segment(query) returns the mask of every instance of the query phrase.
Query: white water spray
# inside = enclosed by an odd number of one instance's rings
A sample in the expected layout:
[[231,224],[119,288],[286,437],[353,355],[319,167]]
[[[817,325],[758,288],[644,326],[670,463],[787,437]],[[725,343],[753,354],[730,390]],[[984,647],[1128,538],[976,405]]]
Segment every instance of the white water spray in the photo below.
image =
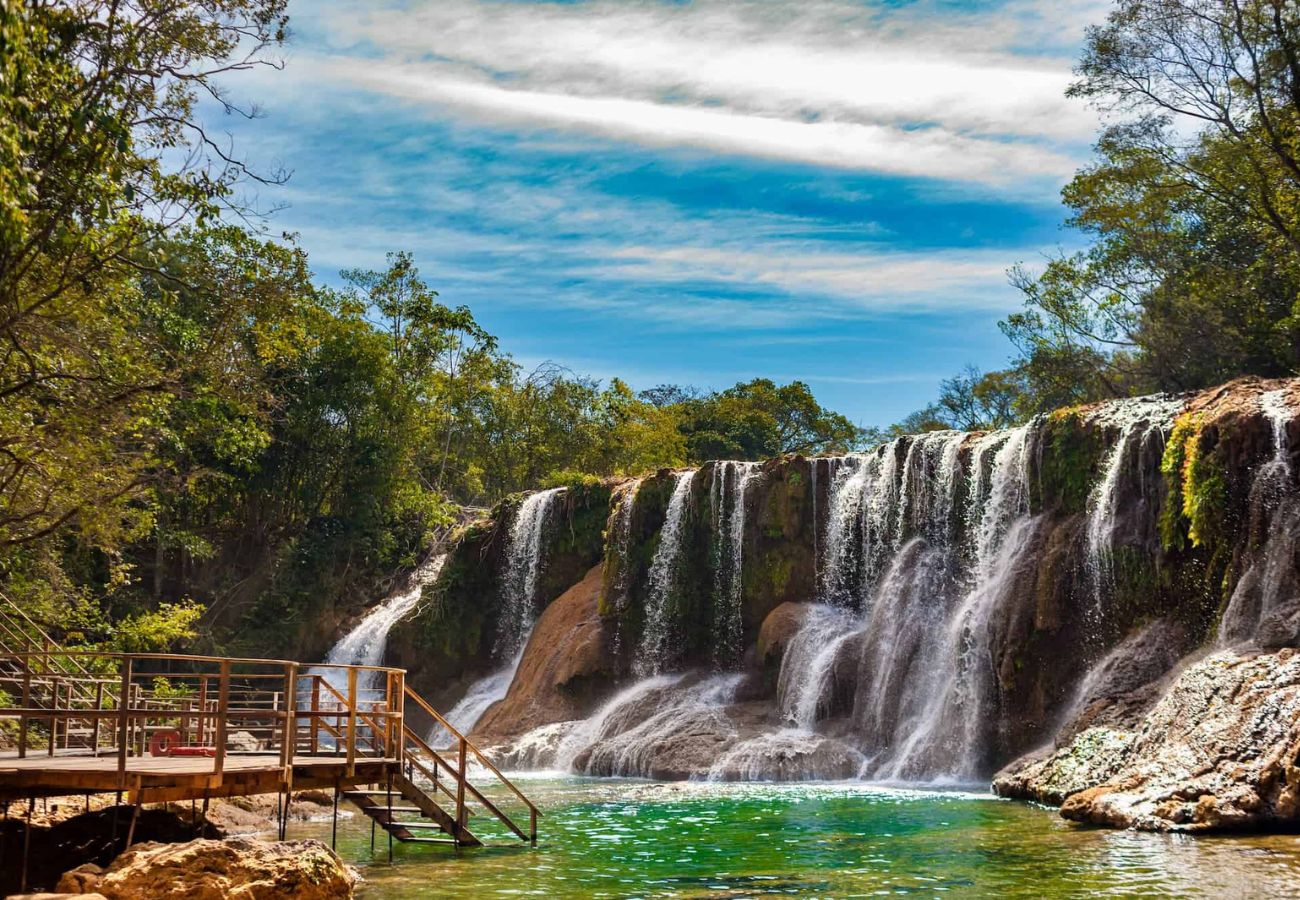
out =
[[531,630],[537,611],[537,584],[545,563],[542,550],[545,528],[555,501],[564,494],[563,487],[532,493],[521,502],[511,527],[502,576],[503,599],[504,603],[497,646],[497,658],[513,659],[522,648]]
[[697,470],[676,473],[674,489],[669,502],[659,544],[651,564],[648,580],[648,593],[642,639],[634,666],[638,674],[644,676],[657,674],[662,671],[668,662],[671,634],[670,607],[671,595],[676,586],[685,523],[692,487]]

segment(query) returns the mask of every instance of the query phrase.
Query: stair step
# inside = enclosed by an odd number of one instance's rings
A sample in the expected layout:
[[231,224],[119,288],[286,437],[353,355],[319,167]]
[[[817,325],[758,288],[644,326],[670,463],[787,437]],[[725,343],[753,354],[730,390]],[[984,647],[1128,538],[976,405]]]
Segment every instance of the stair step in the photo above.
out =
[[389,807],[385,805],[379,804],[378,805],[362,806],[363,810],[372,810],[376,812],[385,813],[391,812],[394,813],[408,813],[423,814],[423,810],[418,807],[404,806],[395,806]]
[[417,843],[430,844],[457,845],[458,842],[450,838],[427,838],[410,837],[397,839],[403,843]]
[[388,823],[396,828],[435,830],[442,830],[442,826],[436,823],[427,821],[417,821],[415,822],[394,822]]

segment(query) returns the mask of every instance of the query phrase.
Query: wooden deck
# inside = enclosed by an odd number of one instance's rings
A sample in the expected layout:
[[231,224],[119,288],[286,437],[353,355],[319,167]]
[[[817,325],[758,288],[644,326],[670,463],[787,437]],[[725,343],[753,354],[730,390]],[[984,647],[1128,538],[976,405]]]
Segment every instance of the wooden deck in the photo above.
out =
[[[0,693],[14,706],[0,706],[0,721],[8,721],[17,747],[0,753],[0,804],[37,798],[112,793],[138,807],[145,803],[218,798],[264,794],[285,795],[304,788],[333,790],[334,794],[372,798],[357,806],[399,840],[411,839],[416,823],[399,821],[393,813],[413,806],[461,847],[481,843],[467,826],[471,802],[501,822],[520,840],[536,843],[538,810],[480,750],[405,683],[405,671],[389,667],[298,663],[293,661],[158,654],[116,654],[61,649],[45,638],[40,650],[0,649]],[[526,827],[470,782],[470,763],[505,787],[522,806]],[[432,747],[425,736],[435,725],[444,748]],[[284,832],[287,804],[280,804],[280,832]],[[408,720],[408,706],[419,727]]]
[[[129,757],[121,769],[117,757],[61,755],[18,758],[12,755],[0,756],[0,800],[8,800],[129,791],[132,803],[143,803],[224,797],[278,792],[286,782],[286,773],[278,754],[227,755],[222,773],[216,772],[212,757]],[[355,760],[350,774],[345,757],[295,756],[291,762],[290,782],[295,789],[321,788],[326,789],[357,784],[380,784],[402,771],[399,761],[392,757],[367,757]]]

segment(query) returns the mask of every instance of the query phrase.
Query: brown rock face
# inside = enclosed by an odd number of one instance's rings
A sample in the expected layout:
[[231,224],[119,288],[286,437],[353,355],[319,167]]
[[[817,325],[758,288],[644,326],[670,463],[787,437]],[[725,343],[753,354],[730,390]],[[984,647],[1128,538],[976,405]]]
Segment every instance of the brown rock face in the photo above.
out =
[[593,705],[613,683],[615,662],[610,651],[612,637],[598,610],[602,579],[602,567],[596,566],[545,610],[535,626],[514,679],[505,698],[487,710],[475,729],[474,739],[490,743],[507,741],[540,726],[580,718],[590,712]]
[[997,792],[1061,802],[1063,817],[1084,823],[1162,831],[1214,831],[1294,827],[1300,813],[1300,653],[1288,648],[1277,653],[1242,656],[1227,651],[1188,667],[1133,732],[1096,728],[1082,732],[1067,746],[1043,760],[1030,762],[1018,771],[1001,774],[995,784]]
[[763,620],[757,641],[757,661],[764,669],[779,670],[785,651],[804,623],[811,608],[810,604],[804,603],[786,602],[779,605]]
[[85,870],[67,873],[58,890],[70,893],[96,893],[111,900],[169,900],[273,900],[292,896],[296,900],[339,900],[352,897],[355,877],[331,849],[317,840],[269,842],[238,838],[223,841],[197,840],[182,844],[138,844],[121,855],[100,875]]

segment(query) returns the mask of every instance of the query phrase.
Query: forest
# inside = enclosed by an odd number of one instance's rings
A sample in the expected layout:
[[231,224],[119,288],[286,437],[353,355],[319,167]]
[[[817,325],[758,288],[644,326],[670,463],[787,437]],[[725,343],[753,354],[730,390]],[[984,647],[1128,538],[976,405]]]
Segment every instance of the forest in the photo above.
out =
[[294,235],[272,235],[274,221],[256,208],[289,175],[259,170],[204,124],[203,110],[255,116],[226,93],[242,71],[280,65],[276,52],[289,36],[285,0],[54,3],[5,1],[0,7],[0,564],[0,591],[74,643],[133,650],[185,645],[221,650],[237,632],[308,614],[321,597],[367,593],[396,568],[413,565],[433,535],[474,509],[526,489],[728,458],[741,460],[858,450],[900,433],[1006,427],[1055,408],[1109,398],[1205,387],[1242,374],[1292,375],[1300,361],[1300,12],[1277,1],[1221,4],[1210,17],[1185,4],[1128,0],[1089,34],[1072,93],[1106,112],[1094,160],[1063,189],[1071,226],[1091,240],[1086,250],[1052,259],[1040,272],[1007,264],[1024,306],[1003,321],[1011,364],[990,374],[968,369],[944,381],[935,403],[892,426],[867,427],[820,406],[807,385],[759,378],[718,391],[668,384],[636,391],[618,378],[604,384],[552,363],[526,371],[464,307],[443,302],[409,253],[394,248],[381,269],[345,271],[341,286],[323,283]]

